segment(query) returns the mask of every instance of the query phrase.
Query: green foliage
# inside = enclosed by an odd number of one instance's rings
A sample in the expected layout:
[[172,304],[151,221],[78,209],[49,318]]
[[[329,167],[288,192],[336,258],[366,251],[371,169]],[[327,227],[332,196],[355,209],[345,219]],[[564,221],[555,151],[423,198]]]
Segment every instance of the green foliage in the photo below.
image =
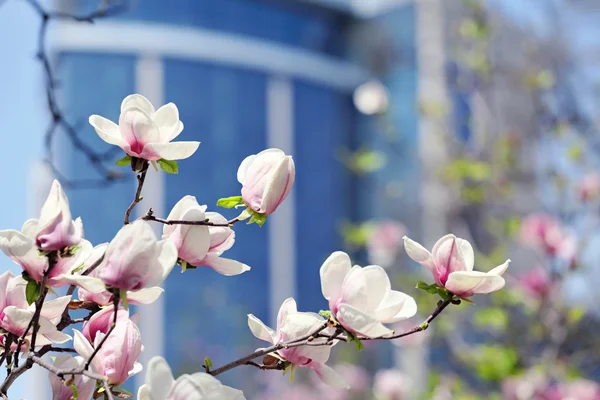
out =
[[78,390],[75,384],[76,383],[72,383],[71,385],[72,393],[72,399],[78,399],[79,395]]
[[26,299],[29,305],[33,304],[39,296],[40,294],[41,288],[41,284],[33,280],[29,280],[26,286]]
[[265,214],[258,213],[252,210],[249,207],[245,210],[252,215],[247,223],[248,224],[256,223],[260,226],[258,227],[262,227],[266,221],[268,216],[269,215]]
[[126,166],[130,165],[132,160],[131,156],[127,154],[122,158],[116,161],[115,164],[119,166]]
[[344,241],[348,247],[355,248],[361,248],[365,247],[368,241],[370,235],[372,231],[372,223],[368,223],[354,224],[347,222],[342,224],[341,233]]
[[447,166],[444,172],[444,175],[448,180],[455,181],[469,180],[477,182],[481,182],[490,178],[492,172],[489,164],[481,161],[475,161],[463,158],[454,161]]
[[346,330],[345,332],[350,342],[351,340],[356,346],[359,352],[360,352],[364,350],[364,346],[357,336],[356,336],[351,332]]
[[331,311],[327,310],[320,310],[318,314],[328,319],[331,319]]
[[211,361],[210,357],[205,357],[204,362],[204,367],[205,365],[207,372],[208,370],[209,372],[213,365],[212,360]]
[[378,151],[367,149],[360,149],[360,150],[353,152],[345,150],[342,156],[342,160],[346,167],[357,174],[366,174],[374,172],[384,167],[387,161],[385,155]]
[[165,172],[169,174],[178,174],[178,162],[169,160],[160,159],[159,161],[158,159],[158,163],[161,169]]
[[517,353],[514,349],[500,345],[483,345],[478,347],[475,356],[471,361],[475,371],[480,378],[488,381],[499,382],[508,376],[516,372],[518,359]]
[[584,316],[586,312],[587,311],[583,308],[579,307],[573,307],[568,310],[567,315],[567,320],[569,324],[577,324]]
[[508,325],[509,319],[507,312],[502,309],[498,307],[488,307],[486,308],[478,308],[473,315],[473,319],[476,326],[483,328],[490,328],[497,331],[501,331],[505,330]]
[[217,202],[217,206],[228,209],[233,208],[239,204],[243,202],[242,196],[230,196],[232,197],[220,198]]

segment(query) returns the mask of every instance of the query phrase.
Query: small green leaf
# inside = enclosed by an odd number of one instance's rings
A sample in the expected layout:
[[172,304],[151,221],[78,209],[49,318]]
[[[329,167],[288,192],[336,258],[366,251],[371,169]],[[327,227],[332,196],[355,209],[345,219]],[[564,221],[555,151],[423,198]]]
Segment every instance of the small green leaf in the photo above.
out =
[[72,385],[71,383],[71,388],[73,393],[72,395],[72,399],[78,399],[79,395],[78,390],[74,382]]
[[177,161],[173,161],[161,159],[157,161],[161,169],[165,172],[171,174],[177,174],[178,172],[178,165]]
[[430,285],[425,283],[426,282],[419,281],[416,286],[416,288],[421,289],[431,294],[437,294],[440,287],[436,284],[435,283]]
[[115,164],[119,166],[126,166],[130,165],[132,160],[130,155],[125,155],[124,157],[116,161]]
[[204,365],[208,371],[212,368],[213,364],[211,359],[209,357],[205,357],[204,361]]
[[364,347],[361,341],[351,332],[346,330],[345,332],[349,340],[350,341],[354,342],[359,352],[363,351],[364,349]]
[[217,206],[224,208],[232,208],[236,206],[240,203],[242,202],[242,196],[231,196],[233,197],[228,197],[219,199],[217,202]]
[[154,161],[151,161],[151,163],[155,171],[158,172],[159,170],[158,166],[156,161],[152,160]]
[[262,227],[266,221],[268,216],[267,214],[263,214],[257,213],[253,211],[249,211],[251,212],[251,217],[247,224],[250,224],[255,223],[259,225],[259,227]]
[[426,322],[424,322],[418,327],[422,330],[426,330],[428,328],[429,324],[429,323],[425,321]]
[[81,265],[72,270],[71,273],[73,275],[81,271],[85,266],[85,264],[81,264]]
[[41,285],[37,282],[33,280],[31,280],[27,283],[26,290],[26,298],[29,305],[33,304],[39,296],[41,288]]
[[320,310],[318,314],[328,319],[332,318],[331,317],[331,311],[327,310]]

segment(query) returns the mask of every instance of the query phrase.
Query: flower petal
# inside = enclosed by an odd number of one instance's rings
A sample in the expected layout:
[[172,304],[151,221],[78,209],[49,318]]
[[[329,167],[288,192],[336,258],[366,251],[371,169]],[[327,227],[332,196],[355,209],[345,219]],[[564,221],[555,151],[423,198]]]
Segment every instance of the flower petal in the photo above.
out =
[[157,160],[161,159],[168,160],[180,160],[188,158],[194,154],[200,145],[200,142],[192,141],[185,142],[159,143],[150,143],[146,144],[140,156],[145,159],[150,160]]
[[95,130],[102,140],[109,144],[114,145],[121,147],[126,144],[125,140],[121,137],[121,131],[119,130],[119,126],[112,121],[101,116],[97,115],[91,115],[89,118],[89,122]]
[[285,300],[280,307],[277,318],[277,324],[278,328],[283,326],[286,318],[289,314],[298,312],[297,307],[296,301],[290,297]]
[[250,155],[243,160],[238,169],[237,175],[237,179],[239,183],[243,185],[245,181],[245,178],[246,172],[253,159],[257,156],[255,155]]
[[75,285],[84,289],[92,293],[101,293],[106,290],[105,285],[103,281],[97,278],[91,276],[87,276],[75,274],[63,274],[58,277],[61,281],[63,281],[69,284]]
[[161,295],[165,291],[160,287],[156,286],[143,289],[136,291],[128,291],[127,294],[128,301],[133,304],[142,304],[146,305],[155,302]]
[[122,101],[121,108],[121,114],[128,109],[133,107],[138,108],[142,110],[149,115],[153,115],[155,111],[155,108],[149,100],[143,96],[139,94],[133,94],[128,96]]
[[212,268],[219,273],[226,276],[232,276],[241,274],[250,270],[250,267],[238,261],[221,257],[209,255],[203,260],[203,264],[207,266]]
[[373,313],[378,307],[391,289],[391,284],[388,276],[384,269],[379,266],[368,266],[358,270],[347,277],[343,284],[343,292],[344,302],[368,313]]
[[494,268],[488,272],[488,274],[497,275],[498,275],[502,276],[507,269],[511,261],[509,258],[506,262]]
[[275,331],[266,325],[259,319],[252,314],[248,314],[248,325],[251,331],[255,337],[260,339],[274,344],[277,339],[277,336]]
[[404,236],[404,244],[405,250],[407,254],[411,259],[420,264],[428,268],[431,272],[435,274],[435,266],[433,260],[432,254],[427,250],[420,244],[418,242],[414,241],[406,236]]
[[[145,384],[139,387],[137,394],[137,400],[154,400],[150,397],[150,393],[147,385]],[[160,400],[166,399],[166,397],[160,398],[156,398]]]
[[411,317],[415,315],[417,311],[417,306],[414,298],[402,292],[390,290],[375,313],[375,317],[383,323],[394,323]]
[[385,327],[381,322],[369,315],[348,304],[341,304],[338,309],[337,317],[338,321],[347,329],[353,332],[361,334],[370,337],[378,337],[390,334],[394,331]]
[[349,272],[351,268],[351,262],[350,257],[345,252],[338,251],[331,254],[323,264],[320,269],[321,288],[323,295],[327,300],[341,298],[342,290],[342,284],[346,276]]
[[350,385],[336,372],[331,368],[323,363],[313,363],[310,368],[314,370],[321,380],[325,383],[333,387],[344,389],[350,389]]
[[499,275],[473,271],[458,271],[450,274],[445,286],[447,290],[456,295],[464,297],[468,297],[474,294],[484,294],[496,291],[504,287],[506,281]]
[[161,132],[161,142],[166,144],[179,135],[183,128],[183,124],[179,121],[179,113],[177,107],[174,103],[168,103],[168,104],[161,106],[152,117]]
[[131,148],[132,156],[138,155],[144,159],[143,152],[149,143],[160,143],[160,131],[149,115],[139,108],[129,108],[120,114],[119,125],[120,131],[123,139]]
[[171,271],[177,261],[177,256],[178,254],[176,246],[171,242],[167,240],[161,240],[156,243],[155,249],[155,255],[151,262],[145,287],[150,287],[159,286],[164,281]]
[[90,358],[94,350],[92,346],[84,336],[79,330],[73,329],[73,336],[74,334],[73,342],[73,346],[77,353],[87,360]]
[[[40,314],[45,317],[54,322],[53,320],[58,318],[60,320],[62,314],[68,305],[71,300],[71,296],[63,296],[56,299],[49,301],[44,302]],[[36,309],[33,306],[32,309]]]

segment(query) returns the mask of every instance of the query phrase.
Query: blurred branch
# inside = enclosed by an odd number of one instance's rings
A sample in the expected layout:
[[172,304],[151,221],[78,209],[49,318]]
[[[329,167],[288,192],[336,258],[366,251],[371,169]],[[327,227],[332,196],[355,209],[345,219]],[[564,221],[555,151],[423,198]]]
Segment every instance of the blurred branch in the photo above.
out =
[[[108,186],[116,181],[124,179],[121,174],[106,167],[105,163],[112,160],[117,153],[119,149],[115,148],[102,152],[97,151],[86,143],[79,137],[77,125],[67,121],[64,111],[57,101],[57,80],[51,64],[47,46],[47,34],[49,25],[52,20],[68,20],[85,23],[92,23],[97,19],[119,14],[128,9],[128,0],[113,1],[109,0],[101,0],[96,9],[88,14],[77,15],[61,11],[49,11],[44,8],[39,0],[24,0],[35,10],[41,21],[38,33],[37,52],[37,58],[43,66],[47,106],[51,116],[51,121],[45,132],[44,141],[46,160],[54,175],[58,177],[66,187],[98,187]],[[83,154],[100,177],[95,179],[70,179],[61,173],[56,166],[53,151],[54,141],[59,130],[63,131],[74,148]],[[0,0],[0,6],[4,2]]]

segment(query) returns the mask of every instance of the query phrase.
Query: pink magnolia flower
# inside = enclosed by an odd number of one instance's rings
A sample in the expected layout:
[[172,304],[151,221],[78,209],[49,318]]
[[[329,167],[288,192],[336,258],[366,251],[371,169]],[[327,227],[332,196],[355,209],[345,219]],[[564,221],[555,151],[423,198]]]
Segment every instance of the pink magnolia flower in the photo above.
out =
[[473,270],[474,262],[474,254],[472,246],[468,241],[449,234],[438,240],[431,253],[418,243],[404,236],[405,250],[410,258],[429,269],[433,275],[436,284],[445,288],[452,293],[460,297],[469,297],[475,294],[485,294],[499,290],[504,287],[505,281],[502,276],[508,267],[510,260],[486,273]]
[[315,397],[308,397],[311,398],[315,398],[333,400],[350,400],[361,394],[365,394],[367,390],[370,390],[370,377],[367,371],[363,368],[359,366],[346,363],[334,365],[333,370],[339,374],[345,382],[349,382],[349,389],[345,389],[328,385],[322,381],[317,379],[312,379],[311,383],[318,393]]
[[[29,219],[23,226],[21,232],[14,230],[8,230],[0,231],[0,249],[16,263],[20,265],[27,274],[34,280],[38,282],[42,281],[44,272],[48,270],[48,258],[40,254],[35,243],[35,234],[38,225],[38,221],[34,219]],[[59,255],[53,268],[48,275],[47,286],[52,287],[61,287],[69,284],[69,281],[64,279],[64,275],[69,275],[91,254],[92,246],[90,242],[82,239],[72,251],[70,256]]]
[[580,200],[584,202],[599,198],[600,192],[600,175],[596,172],[592,172],[585,175],[577,185],[576,192],[577,190],[577,196]]
[[[70,385],[66,386],[60,378],[50,371],[49,376],[52,392],[52,400],[71,400],[73,397],[73,390]],[[78,398],[83,399],[87,399],[91,398],[95,390],[95,380],[83,375],[74,375],[73,383],[76,386],[78,394]],[[84,366],[86,361],[81,357],[73,357],[67,354],[59,354],[54,361],[54,367],[64,370],[82,369]]]
[[[178,251],[178,257],[191,266],[208,266],[225,276],[237,275],[250,270],[248,266],[238,261],[221,257],[222,253],[231,248],[235,241],[235,232],[227,226],[222,227],[206,226],[176,225],[164,225],[162,237],[174,243]],[[182,220],[199,221],[208,219],[211,223],[226,224],[227,220],[220,214],[213,212],[206,212],[206,206],[199,206],[194,196],[186,196],[175,205],[168,217],[171,220]]]
[[412,380],[399,370],[387,369],[389,370],[379,370],[374,377],[374,384],[373,391],[377,398],[383,400],[405,400],[409,399],[412,388]]
[[331,254],[321,267],[320,272],[322,293],[329,302],[329,306],[333,317],[348,331],[370,337],[377,337],[392,334],[392,330],[382,324],[397,322],[414,316],[417,310],[416,303],[413,298],[401,292],[392,290],[389,278],[384,269],[379,266],[368,266],[364,268],[357,266],[352,267],[351,260],[346,253],[338,251]]
[[262,151],[258,154],[249,156],[242,161],[237,173],[237,179],[242,185],[242,197],[245,204],[257,213],[266,214],[272,214],[285,199],[291,190],[295,179],[295,165],[291,156],[287,156],[282,150],[273,148]]
[[[134,291],[159,285],[164,281],[177,261],[177,248],[171,241],[165,240],[157,241],[155,234],[148,222],[142,220],[138,220],[121,228],[115,237],[108,246],[97,277],[108,287]],[[81,279],[74,276],[73,279]]]
[[591,380],[579,379],[562,385],[562,390],[563,396],[561,400],[600,400],[600,384]]
[[[100,265],[86,277],[83,277],[79,274],[71,274],[62,278],[71,283],[79,286],[78,292],[78,296],[81,301],[87,301],[95,303],[102,307],[113,304],[113,293],[105,288],[103,282],[98,277],[101,270]],[[127,291],[127,299],[130,304],[150,304],[157,300],[164,291],[161,287],[155,286],[133,291]],[[108,246],[108,242],[95,247],[87,260],[79,264],[83,266],[80,271],[81,273],[90,266],[96,263],[104,254]]]
[[568,233],[560,223],[555,218],[547,214],[539,213],[527,216],[521,223],[520,234],[520,238],[523,244],[532,248],[540,250],[551,256],[557,256],[567,260],[572,260],[575,256],[577,249],[576,239],[572,234]]
[[539,266],[528,271],[520,277],[519,281],[522,287],[532,296],[542,298],[548,296],[554,288],[555,286],[547,269],[543,267]]
[[[136,361],[142,350],[141,334],[137,326],[129,317],[129,311],[119,307],[117,314],[117,322],[114,329],[110,334],[92,361],[92,366],[96,372],[105,375],[108,379],[110,384],[120,385],[133,375],[141,371],[143,367]],[[82,332],[74,329],[74,347],[78,354],[88,360],[110,329],[113,322],[114,308],[110,305],[97,313],[88,321],[84,324]]]
[[183,124],[179,119],[179,113],[175,104],[169,103],[156,110],[152,104],[145,97],[138,94],[133,94],[126,97],[121,104],[121,113],[119,119],[119,125],[101,116],[93,115],[89,117],[89,122],[94,128],[101,139],[110,144],[121,147],[126,153],[132,157],[153,161],[162,159],[169,160],[177,160],[189,158],[198,148],[200,142],[180,142],[170,143],[183,131]]
[[[324,318],[314,313],[298,312],[295,300],[289,297],[283,303],[278,314],[276,331],[267,326],[259,319],[252,314],[248,314],[248,325],[254,336],[272,344],[291,341],[298,339],[314,331],[325,322]],[[313,369],[319,378],[330,385],[343,388],[348,388],[347,383],[332,369],[325,364],[330,357],[331,346],[302,346],[278,350],[273,356],[288,361],[297,367]],[[314,339],[318,341],[327,339]]]
[[204,372],[199,372],[191,375],[185,374],[175,380],[168,364],[162,357],[153,357],[148,364],[145,380],[145,384],[139,388],[137,399],[142,400],[222,400],[246,400],[242,391],[223,385],[218,379]]
[[[35,303],[28,305],[26,298],[26,287],[27,283],[21,276],[15,276],[9,271],[0,276],[0,327],[5,331],[17,336],[22,336],[30,322],[35,312]],[[36,346],[41,346],[53,343],[59,344],[67,342],[71,337],[57,330],[56,326],[60,321],[63,312],[70,302],[70,296],[65,296],[52,300],[46,301],[41,309],[40,324],[38,335],[36,339]],[[27,338],[27,347],[31,341],[33,331],[30,329]],[[4,346],[5,342],[5,335],[1,336],[0,345]]]
[[377,224],[370,235],[367,244],[367,249],[369,260],[372,264],[380,265],[386,268],[392,265],[398,255],[400,246],[402,242],[402,238],[406,231],[405,225],[392,220],[388,220]]

